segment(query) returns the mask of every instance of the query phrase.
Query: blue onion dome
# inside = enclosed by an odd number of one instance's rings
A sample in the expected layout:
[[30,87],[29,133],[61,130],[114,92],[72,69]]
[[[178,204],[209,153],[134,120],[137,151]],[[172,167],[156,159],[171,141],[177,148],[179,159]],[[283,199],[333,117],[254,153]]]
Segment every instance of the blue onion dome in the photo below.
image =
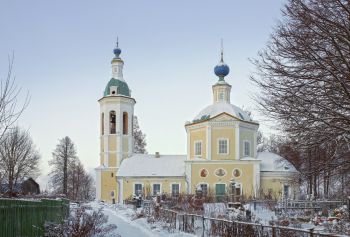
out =
[[116,58],[120,58],[121,50],[119,47],[119,41],[117,37],[117,39],[116,47],[113,51],[114,53]]
[[120,58],[119,57],[121,53],[121,49],[118,47],[116,47],[113,51],[115,55],[116,58]]
[[228,75],[230,71],[229,67],[225,62],[224,64],[223,57],[223,52],[221,52],[221,58],[220,62],[216,65],[214,69],[214,73],[221,79],[218,80],[224,80],[224,77]]

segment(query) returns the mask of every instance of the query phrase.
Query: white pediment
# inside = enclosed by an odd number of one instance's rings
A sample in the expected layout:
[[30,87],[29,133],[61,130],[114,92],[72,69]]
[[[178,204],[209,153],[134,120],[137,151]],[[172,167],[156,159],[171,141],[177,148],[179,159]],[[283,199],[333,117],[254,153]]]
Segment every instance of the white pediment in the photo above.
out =
[[236,118],[225,113],[223,113],[213,118],[211,121],[219,122],[226,121],[235,121],[239,120],[237,119]]

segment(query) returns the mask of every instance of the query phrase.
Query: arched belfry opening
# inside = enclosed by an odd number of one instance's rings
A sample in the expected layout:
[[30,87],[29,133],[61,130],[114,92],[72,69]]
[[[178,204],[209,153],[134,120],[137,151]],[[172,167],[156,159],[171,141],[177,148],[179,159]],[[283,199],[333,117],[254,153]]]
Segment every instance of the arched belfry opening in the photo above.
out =
[[110,111],[109,122],[110,120],[110,134],[116,134],[116,115],[115,111]]
[[101,116],[101,134],[104,135],[104,113],[102,113]]
[[123,112],[123,135],[127,135],[128,133],[128,114],[127,112]]

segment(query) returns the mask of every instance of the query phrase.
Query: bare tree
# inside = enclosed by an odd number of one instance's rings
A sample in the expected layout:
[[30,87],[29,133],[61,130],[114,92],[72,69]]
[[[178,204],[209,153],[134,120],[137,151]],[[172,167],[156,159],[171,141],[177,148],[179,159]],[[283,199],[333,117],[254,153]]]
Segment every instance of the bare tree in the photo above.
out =
[[5,78],[1,79],[0,86],[0,141],[8,129],[13,126],[29,103],[29,98],[28,93],[22,105],[18,105],[18,98],[20,95],[21,89],[16,86],[14,77],[12,75],[13,67],[13,63],[14,57],[12,56],[9,60],[8,72]]
[[28,132],[20,129],[18,126],[14,128],[9,130],[3,135],[3,139],[1,143],[0,150],[0,173],[3,173],[5,178],[8,183],[9,192],[11,195],[14,191],[14,188],[18,182],[29,176],[34,177],[38,175],[39,169],[39,164],[40,156],[34,145],[33,141]]
[[62,192],[63,194],[68,195],[68,173],[71,167],[74,167],[77,158],[75,145],[70,138],[67,136],[60,140],[52,154],[53,158],[49,161],[49,165],[54,167],[50,173],[50,181],[55,191],[59,193]]
[[279,123],[281,129],[294,144],[294,148],[298,150],[304,162],[301,167],[309,167],[307,174],[310,179],[310,190],[318,186],[318,174],[323,173],[327,176],[331,173],[335,175],[340,172],[350,172],[349,140],[350,136],[350,23],[350,0],[289,0],[283,11],[283,19],[277,26],[265,50],[260,51],[258,59],[252,60],[258,70],[251,80],[262,90],[257,97],[257,101],[263,113]]
[[83,165],[78,158],[72,164],[69,168],[68,173],[68,197],[73,200],[91,200],[94,198],[94,194],[93,179],[90,174],[88,174],[85,170]]
[[134,145],[134,152],[136,153],[143,154],[147,153],[146,147],[147,145],[146,140],[146,136],[141,130],[138,123],[138,119],[137,116],[134,116],[133,119],[133,127]]

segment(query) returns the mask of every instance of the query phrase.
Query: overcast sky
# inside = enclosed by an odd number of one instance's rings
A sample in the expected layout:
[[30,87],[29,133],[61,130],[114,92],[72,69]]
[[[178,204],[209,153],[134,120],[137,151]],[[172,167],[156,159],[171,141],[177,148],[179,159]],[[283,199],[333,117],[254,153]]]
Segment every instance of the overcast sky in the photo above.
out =
[[39,1],[0,0],[0,76],[3,80],[7,73],[8,55],[15,54],[14,73],[17,85],[23,89],[22,98],[28,90],[31,97],[30,104],[19,121],[19,125],[29,130],[42,156],[41,168],[44,175],[49,172],[48,161],[59,139],[65,136],[70,136],[76,145],[79,157],[87,168],[97,167],[99,158],[99,106],[98,102],[107,83],[111,77],[110,61],[114,56],[112,52],[118,35],[124,63],[124,77],[132,91],[132,95],[136,100],[135,113],[138,117],[141,128],[146,135],[149,154],[158,151],[162,154],[186,154],[186,135],[184,127],[185,122],[192,119],[206,106],[212,103],[211,85],[218,81],[212,70],[219,60],[220,48],[220,39],[224,38],[225,60],[232,70],[225,80],[232,85],[231,103],[252,110],[254,117],[263,125],[263,118],[255,112],[256,106],[251,97],[256,90],[248,79],[254,68],[248,59],[256,56],[259,50],[263,49],[276,23],[281,17],[282,0],[220,1],[190,1],[186,0],[168,1],[161,0],[133,1],[49,1],[45,0]]

